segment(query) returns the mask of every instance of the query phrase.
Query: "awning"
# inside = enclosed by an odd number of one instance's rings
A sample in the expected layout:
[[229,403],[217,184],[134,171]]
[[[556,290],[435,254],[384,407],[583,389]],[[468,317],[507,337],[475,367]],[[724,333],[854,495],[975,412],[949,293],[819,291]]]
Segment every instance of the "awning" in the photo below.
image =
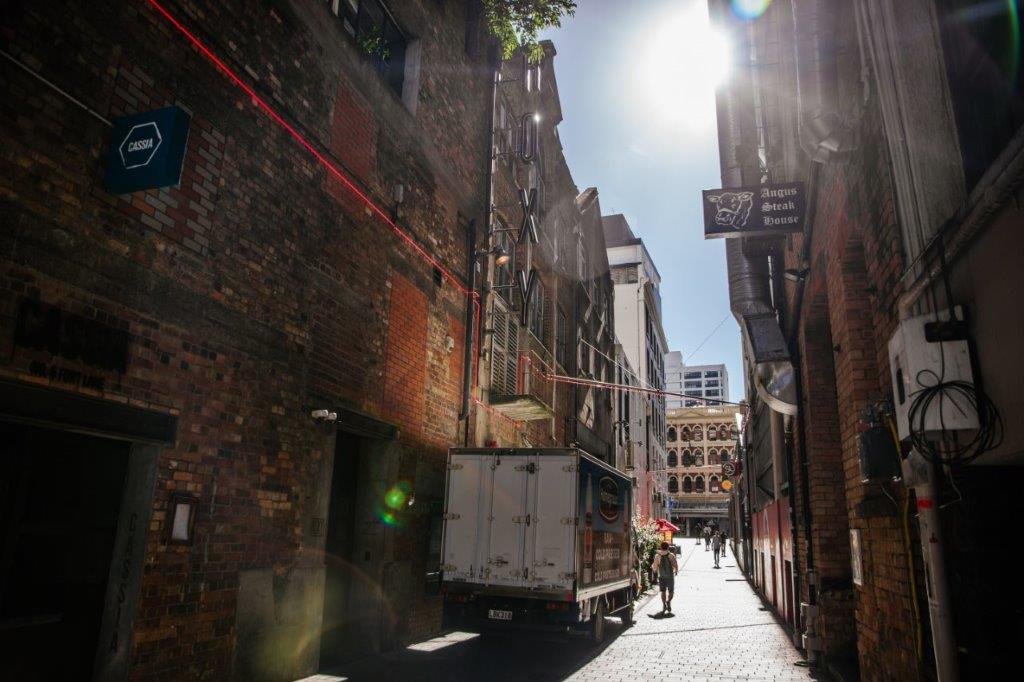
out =
[[676,532],[681,529],[670,522],[664,519],[656,519],[656,523],[658,532]]

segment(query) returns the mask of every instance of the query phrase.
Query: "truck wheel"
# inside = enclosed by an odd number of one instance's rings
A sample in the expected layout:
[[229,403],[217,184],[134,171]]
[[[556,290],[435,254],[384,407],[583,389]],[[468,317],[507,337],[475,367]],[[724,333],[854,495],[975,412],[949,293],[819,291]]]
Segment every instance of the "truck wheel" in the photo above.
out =
[[606,609],[604,599],[598,597],[598,603],[595,611],[592,616],[591,639],[593,643],[598,644],[603,643],[605,636],[605,615]]

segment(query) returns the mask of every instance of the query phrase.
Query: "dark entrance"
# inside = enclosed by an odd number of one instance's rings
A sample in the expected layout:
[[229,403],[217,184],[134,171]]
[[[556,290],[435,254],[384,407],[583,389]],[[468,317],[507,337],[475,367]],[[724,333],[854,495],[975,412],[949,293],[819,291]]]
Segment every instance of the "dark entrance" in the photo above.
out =
[[34,427],[0,423],[0,644],[0,670],[6,679],[31,680],[89,679],[92,674],[131,443]]
[[352,606],[354,590],[362,588],[354,584],[359,576],[353,565],[354,561],[358,482],[360,477],[362,441],[359,437],[338,431],[336,442],[325,543],[325,597],[321,643],[320,665],[322,669],[338,665],[359,655],[359,644],[362,640],[355,626],[356,619]]

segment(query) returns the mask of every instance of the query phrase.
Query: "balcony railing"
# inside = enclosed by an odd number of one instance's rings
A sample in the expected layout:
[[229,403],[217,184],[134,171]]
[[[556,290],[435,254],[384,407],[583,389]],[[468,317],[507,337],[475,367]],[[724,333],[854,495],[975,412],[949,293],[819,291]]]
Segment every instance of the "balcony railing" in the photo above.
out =
[[516,393],[512,395],[495,395],[491,397],[491,404],[494,409],[517,421],[529,421],[550,419],[554,417],[555,383],[547,376],[554,374],[551,354],[538,343],[531,333],[525,332],[526,339],[524,345],[530,349],[518,352],[516,382]]

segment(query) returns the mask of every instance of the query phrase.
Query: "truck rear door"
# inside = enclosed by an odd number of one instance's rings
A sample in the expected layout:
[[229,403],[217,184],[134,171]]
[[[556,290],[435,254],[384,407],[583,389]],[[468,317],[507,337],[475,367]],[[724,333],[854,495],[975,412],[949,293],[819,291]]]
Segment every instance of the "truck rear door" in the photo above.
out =
[[526,563],[525,546],[525,531],[527,527],[531,476],[529,469],[530,457],[515,450],[505,450],[494,459],[493,490],[490,519],[490,531],[487,561],[490,572],[489,584],[520,587],[527,585],[525,574]]
[[456,580],[481,583],[486,582],[487,558],[487,534],[489,530],[494,472],[491,465],[495,458],[494,454],[474,453],[452,453],[449,462],[447,493],[447,504],[443,540],[444,555],[443,562],[445,580]]
[[527,530],[527,545],[529,586],[546,589],[572,590],[573,584],[574,558],[577,527],[575,523],[576,511],[576,457],[570,450],[564,453],[537,455],[530,457],[536,467],[530,479],[532,489],[531,500],[532,505],[531,523]]

